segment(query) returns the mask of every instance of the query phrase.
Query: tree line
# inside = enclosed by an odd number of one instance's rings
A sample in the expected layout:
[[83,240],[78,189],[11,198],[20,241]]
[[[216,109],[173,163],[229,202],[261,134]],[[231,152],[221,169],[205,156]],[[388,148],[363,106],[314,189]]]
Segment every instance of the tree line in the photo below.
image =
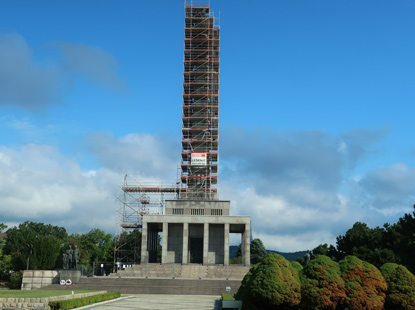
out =
[[63,267],[63,253],[70,247],[74,248],[76,245],[80,252],[80,264],[90,266],[94,263],[113,262],[114,250],[114,240],[113,236],[99,229],[94,229],[84,234],[68,234],[65,228],[48,224],[26,221],[18,226],[7,229],[6,225],[0,222],[0,280],[4,282],[10,281],[14,272],[28,269],[33,270],[46,270],[59,269]]
[[369,228],[366,223],[357,222],[343,235],[336,237],[336,246],[332,245],[322,244],[316,247],[312,252],[316,255],[326,255],[335,261],[339,261],[350,255],[356,256],[360,259],[370,263],[379,268],[386,263],[390,263],[403,264],[410,272],[415,273],[415,211],[411,214],[406,214],[393,224],[386,223],[381,227]]

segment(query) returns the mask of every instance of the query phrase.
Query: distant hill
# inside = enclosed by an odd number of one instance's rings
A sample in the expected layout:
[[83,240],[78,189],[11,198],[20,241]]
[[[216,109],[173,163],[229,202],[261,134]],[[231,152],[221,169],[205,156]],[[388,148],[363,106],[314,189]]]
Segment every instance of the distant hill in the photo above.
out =
[[[276,253],[282,256],[288,260],[289,261],[294,261],[299,257],[304,257],[306,253],[306,251],[291,252],[289,253],[280,252],[272,250],[267,250],[268,253]],[[230,246],[229,255],[230,259],[232,259],[235,257],[238,247],[239,246]]]

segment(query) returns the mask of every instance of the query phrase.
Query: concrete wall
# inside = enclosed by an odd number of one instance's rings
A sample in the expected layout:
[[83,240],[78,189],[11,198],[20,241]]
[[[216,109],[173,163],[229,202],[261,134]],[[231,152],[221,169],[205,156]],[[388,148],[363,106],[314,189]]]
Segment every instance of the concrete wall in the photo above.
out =
[[[181,215],[179,214],[174,214],[175,210],[182,210],[182,215],[192,215],[192,210],[203,210],[204,214],[199,216],[208,216],[212,215],[219,216],[229,216],[230,205],[230,201],[221,201],[217,200],[211,201],[189,200],[166,200],[165,209],[165,215]],[[216,212],[212,212],[211,210],[221,210],[221,214],[217,214]]]
[[59,284],[59,275],[58,271],[50,270],[24,270],[23,274],[21,290],[28,290],[37,289],[53,284]]
[[[229,233],[240,233],[242,241],[242,263],[248,267],[250,264],[250,218],[247,216],[210,216],[168,215],[146,215],[143,217],[142,244],[141,263],[148,263],[149,249],[147,248],[150,232],[157,227],[162,227],[163,234],[162,249],[162,264],[171,263],[203,263],[204,265],[217,264],[222,264],[227,265],[229,260]],[[193,251],[191,256],[189,251]],[[203,253],[198,252],[202,249]]]
[[218,224],[211,224],[209,227],[209,234],[208,257],[208,264],[224,264],[224,225]]
[[[168,227],[168,235],[167,252],[168,250],[167,257],[167,263],[180,263],[182,262],[183,250],[183,224],[179,223],[174,223],[176,224],[171,223]],[[163,237],[164,239],[164,234]]]

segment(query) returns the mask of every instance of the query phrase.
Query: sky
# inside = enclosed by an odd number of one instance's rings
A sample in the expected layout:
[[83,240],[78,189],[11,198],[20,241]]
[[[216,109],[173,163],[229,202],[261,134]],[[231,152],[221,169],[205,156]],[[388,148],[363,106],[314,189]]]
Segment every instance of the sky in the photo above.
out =
[[[260,238],[268,249],[289,252],[311,249],[322,243],[335,244],[337,236],[342,235],[358,220],[372,227],[395,222],[406,213],[412,212],[415,201],[415,86],[415,2],[411,0],[354,0],[344,1],[322,0],[265,0],[260,2],[244,0],[210,0],[211,8],[220,19],[221,35],[220,73],[220,120],[219,199],[231,200],[231,215],[251,215],[253,238]],[[116,229],[117,191],[125,172],[139,174],[142,180],[173,182],[177,174],[177,166],[180,162],[184,32],[184,4],[182,0],[134,1],[0,0],[0,221],[11,227],[25,221],[43,222],[65,227],[69,233],[85,233],[96,227],[114,235]]]

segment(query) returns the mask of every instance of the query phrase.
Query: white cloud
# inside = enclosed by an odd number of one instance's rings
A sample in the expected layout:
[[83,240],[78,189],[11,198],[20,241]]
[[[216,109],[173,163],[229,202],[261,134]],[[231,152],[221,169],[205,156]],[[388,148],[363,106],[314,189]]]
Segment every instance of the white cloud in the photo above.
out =
[[97,227],[104,229],[108,232],[113,232],[115,228],[114,220],[116,212],[116,190],[121,176],[105,168],[98,170],[93,173],[82,171],[76,162],[60,154],[56,148],[42,145],[27,145],[18,150],[2,147],[0,149],[0,212],[2,216],[2,221],[10,226],[14,223],[28,220],[49,223],[65,227],[70,231],[85,232]]
[[[261,150],[261,157],[245,148],[237,138],[225,145],[221,163],[225,171],[220,175],[219,194],[221,199],[231,200],[231,214],[251,216],[254,237],[262,239],[267,248],[286,252],[310,249],[321,243],[335,244],[335,236],[343,234],[357,221],[363,221],[372,226],[395,221],[397,212],[410,209],[414,197],[412,187],[415,182],[415,169],[402,164],[398,164],[373,170],[358,176],[353,175],[348,157],[338,150],[340,138],[331,137],[323,133],[305,134],[272,137],[273,143],[262,142],[251,146]],[[144,181],[173,181],[180,153],[179,145],[167,137],[145,134],[131,134],[121,137],[115,137],[109,133],[94,133],[87,136],[89,151],[96,157],[102,168],[95,170],[82,170],[75,160],[60,153],[58,149],[45,145],[27,145],[18,150],[0,146],[0,211],[6,224],[29,220],[47,222],[65,227],[70,231],[84,232],[97,227],[112,233],[115,228],[117,203],[116,199],[117,189],[122,177],[121,171],[140,173]],[[353,161],[360,161],[370,150],[370,145],[360,148],[350,136],[347,145],[354,145]],[[308,140],[305,144],[306,151],[301,153],[303,139]],[[232,242],[238,242],[238,237],[233,236]],[[335,157],[326,162],[327,156]]]

